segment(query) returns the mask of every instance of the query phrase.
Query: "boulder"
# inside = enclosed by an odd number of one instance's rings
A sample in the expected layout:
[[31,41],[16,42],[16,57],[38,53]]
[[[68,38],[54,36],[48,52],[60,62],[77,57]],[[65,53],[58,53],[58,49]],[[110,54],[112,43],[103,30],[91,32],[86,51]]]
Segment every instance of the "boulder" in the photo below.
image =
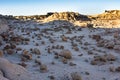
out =
[[0,80],[10,80],[6,78],[1,75],[0,76]]
[[1,73],[0,77],[0,80],[32,80],[31,75],[26,69],[19,65],[11,63],[6,59],[4,58],[0,58],[0,69],[2,74],[3,72],[4,73],[3,78]]

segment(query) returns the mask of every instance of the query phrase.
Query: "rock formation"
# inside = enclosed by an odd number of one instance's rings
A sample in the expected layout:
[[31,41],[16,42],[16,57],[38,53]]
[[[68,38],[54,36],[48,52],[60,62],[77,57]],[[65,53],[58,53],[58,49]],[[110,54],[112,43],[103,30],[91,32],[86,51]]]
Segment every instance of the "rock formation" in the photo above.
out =
[[79,14],[80,13],[70,12],[63,12],[57,13],[58,12],[55,13],[44,20],[46,22],[57,20],[61,20],[74,21],[82,20],[83,21],[89,21],[90,20],[87,16]]
[[0,80],[31,80],[30,75],[25,69],[24,67],[23,69],[23,67],[16,64],[13,64],[11,63],[7,60],[3,58],[0,58]]

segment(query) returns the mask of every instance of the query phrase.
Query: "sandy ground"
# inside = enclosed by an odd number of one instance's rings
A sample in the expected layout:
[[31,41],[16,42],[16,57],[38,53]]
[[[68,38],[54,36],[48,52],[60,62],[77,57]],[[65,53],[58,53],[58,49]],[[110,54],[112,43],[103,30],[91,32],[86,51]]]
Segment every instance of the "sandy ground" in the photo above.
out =
[[[97,41],[91,37],[89,37],[95,35],[99,35],[105,40],[109,40],[105,43],[113,41],[115,41],[114,35],[117,31],[118,32],[118,36],[117,37],[119,37],[119,29],[104,29],[96,28],[98,29],[80,28],[78,27],[74,28],[71,26],[65,28],[65,26],[58,26],[52,25],[46,24],[48,25],[42,25],[32,22],[28,22],[24,23],[16,22],[12,21],[11,24],[12,28],[10,29],[12,30],[7,33],[14,32],[12,33],[16,36],[19,35],[25,38],[29,38],[29,41],[17,44],[15,43],[17,48],[21,48],[23,50],[17,51],[15,48],[15,52],[11,54],[10,55],[5,52],[3,57],[16,64],[24,62],[27,66],[25,68],[34,76],[34,80],[51,80],[49,76],[54,76],[55,79],[53,80],[65,80],[65,77],[63,76],[71,76],[69,75],[73,72],[77,72],[81,75],[82,79],[83,80],[120,80],[120,72],[116,70],[114,71],[110,71],[110,67],[116,67],[120,66],[120,54],[119,50],[111,49],[104,47],[98,47],[97,45]],[[110,60],[104,62],[100,61],[96,65],[92,65],[91,62],[94,58],[94,56],[106,55],[104,54],[106,54],[110,54],[114,55],[115,59],[115,60],[112,61]],[[72,59],[68,59],[66,64],[63,63],[63,57],[61,57],[55,58],[55,54],[67,49],[72,53]],[[21,61],[21,55],[23,51],[24,50],[30,51],[28,52],[33,55],[31,60],[24,61]],[[40,65],[36,64],[35,61],[36,59],[41,61],[41,63],[46,65],[47,66],[47,70],[45,72],[41,72],[40,67]],[[33,49],[35,48],[39,49],[41,54],[40,55],[34,54],[31,51],[31,49]],[[7,44],[9,44],[9,42],[7,42],[3,41],[3,45],[0,47],[1,51],[5,46]],[[66,41],[62,40],[61,36],[64,36],[65,39],[67,39]],[[71,62],[75,64],[76,65],[70,66],[70,65]],[[65,47],[61,49],[60,46],[64,46]],[[120,40],[117,38],[116,38],[116,40]],[[49,48],[51,50],[48,52]],[[90,55],[90,51],[92,52]],[[116,45],[118,44],[113,44]],[[52,47],[54,46],[55,48]]]

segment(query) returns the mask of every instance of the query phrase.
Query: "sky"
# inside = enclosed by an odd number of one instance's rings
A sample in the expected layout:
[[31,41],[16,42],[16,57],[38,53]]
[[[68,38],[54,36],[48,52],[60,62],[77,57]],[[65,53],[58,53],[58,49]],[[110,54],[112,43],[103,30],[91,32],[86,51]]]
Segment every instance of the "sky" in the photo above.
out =
[[81,14],[95,14],[102,13],[106,10],[120,10],[120,0],[0,0],[0,14],[7,15],[15,15],[13,16],[22,15],[37,15],[46,14],[48,12],[67,12],[65,11],[79,12]]

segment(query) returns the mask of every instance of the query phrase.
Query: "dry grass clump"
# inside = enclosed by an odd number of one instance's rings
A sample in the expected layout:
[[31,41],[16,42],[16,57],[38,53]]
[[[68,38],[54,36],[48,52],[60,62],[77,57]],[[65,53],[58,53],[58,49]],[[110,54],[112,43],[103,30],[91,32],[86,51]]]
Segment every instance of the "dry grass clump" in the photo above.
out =
[[109,68],[110,72],[120,72],[120,66],[116,67],[112,66]]
[[42,64],[40,66],[40,71],[43,72],[43,73],[48,71],[47,66],[48,65]]
[[23,49],[19,47],[16,48],[17,51],[21,51]]
[[96,65],[101,64],[102,65],[108,62],[115,61],[116,59],[116,57],[114,55],[110,54],[105,54],[107,55],[95,56],[94,57],[94,58],[91,62],[92,65]]
[[40,50],[38,48],[34,48],[33,50],[32,48],[32,53],[39,55],[41,54]]
[[79,49],[77,46],[75,47],[72,48],[76,51],[79,51]]
[[31,60],[32,58],[32,54],[29,53],[29,51],[25,50],[24,49],[21,55],[21,60],[24,61]]
[[79,76],[81,75],[76,72],[72,72],[74,73],[71,73],[72,80],[82,80],[81,76]]
[[73,72],[69,75],[71,76],[66,75],[61,78],[61,80],[82,80],[82,78],[80,74],[76,72]]
[[62,60],[63,64],[67,64],[68,62],[68,60],[66,58],[62,58]]
[[92,39],[96,39],[94,40],[99,41],[101,38],[101,36],[96,34],[97,35],[92,35]]
[[62,40],[63,41],[67,42],[67,37],[63,36],[61,36]]
[[59,55],[59,56],[63,57],[67,59],[72,59],[72,55],[71,51],[67,50],[64,50],[60,52]]
[[6,44],[4,48],[4,49],[6,52],[6,53],[10,55],[15,53],[16,45],[12,43],[8,44]]
[[108,49],[120,50],[119,46],[120,42],[119,39],[115,40],[110,40],[102,39],[98,41],[97,42],[97,46],[100,47],[104,47]]
[[16,50],[11,49],[8,49],[6,50],[7,54],[11,55],[16,52],[14,51]]

